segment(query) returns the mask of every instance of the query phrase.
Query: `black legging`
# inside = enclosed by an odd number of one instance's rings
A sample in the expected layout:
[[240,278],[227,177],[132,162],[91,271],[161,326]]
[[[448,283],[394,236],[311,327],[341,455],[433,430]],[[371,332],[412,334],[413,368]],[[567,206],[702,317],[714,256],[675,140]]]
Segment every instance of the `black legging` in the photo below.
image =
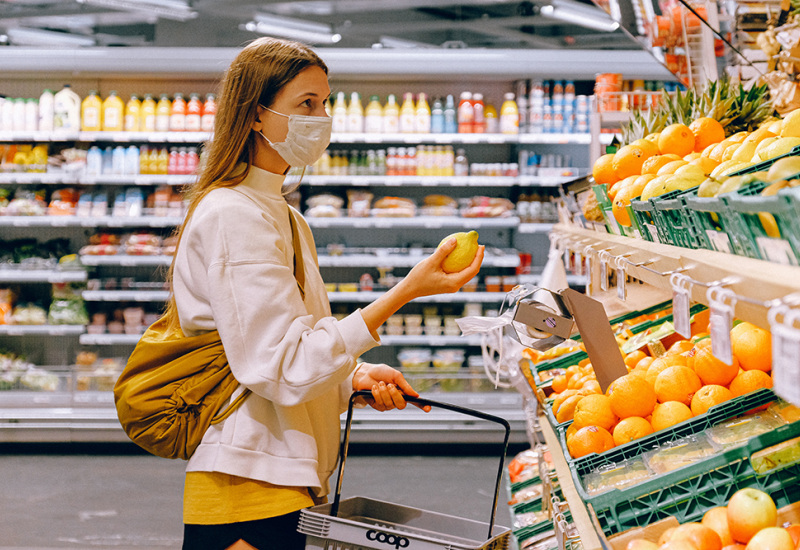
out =
[[305,535],[298,533],[297,528],[300,511],[285,515],[265,519],[228,524],[212,525],[184,524],[184,533],[183,550],[224,550],[241,539],[259,550],[305,550]]

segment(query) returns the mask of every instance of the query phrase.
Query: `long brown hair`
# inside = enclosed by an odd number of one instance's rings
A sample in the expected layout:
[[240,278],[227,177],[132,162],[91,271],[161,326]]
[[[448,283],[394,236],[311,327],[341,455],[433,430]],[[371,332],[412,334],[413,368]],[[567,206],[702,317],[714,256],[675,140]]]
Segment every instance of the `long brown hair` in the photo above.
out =
[[[205,145],[201,171],[198,179],[187,191],[188,208],[186,216],[178,231],[178,247],[185,228],[200,201],[213,189],[236,186],[246,178],[256,150],[255,135],[250,126],[256,117],[258,105],[271,106],[280,90],[306,68],[316,66],[328,73],[326,64],[308,46],[292,41],[263,37],[250,42],[237,56],[228,69],[222,82],[215,119],[213,139]],[[179,331],[180,325],[174,295],[171,295],[164,314],[169,333]],[[167,276],[168,282],[172,285],[174,266],[174,257]]]

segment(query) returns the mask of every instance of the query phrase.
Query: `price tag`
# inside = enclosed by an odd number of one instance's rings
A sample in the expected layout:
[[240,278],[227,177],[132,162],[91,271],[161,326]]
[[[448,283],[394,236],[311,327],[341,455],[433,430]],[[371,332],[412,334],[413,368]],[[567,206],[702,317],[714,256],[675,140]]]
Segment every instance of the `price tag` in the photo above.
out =
[[782,239],[777,239],[765,237],[757,237],[756,240],[760,251],[763,257],[770,261],[784,265],[798,265],[797,258],[790,244],[786,241]]
[[768,316],[772,338],[772,352],[773,362],[772,373],[774,381],[773,387],[776,394],[794,405],[800,405],[800,363],[800,314],[800,310],[792,309],[785,305],[780,305],[770,309]]
[[601,291],[607,291],[609,287],[608,266],[608,261],[610,257],[608,252],[602,251],[599,256],[600,260],[600,287]]
[[673,273],[670,279],[673,291],[673,324],[676,332],[687,339],[691,337],[690,304],[690,298],[691,280],[686,276],[679,273]]
[[580,276],[582,276],[585,274],[584,270],[585,266],[584,263],[584,259],[580,251],[576,251],[574,254],[574,263],[575,273]]
[[594,260],[593,250],[590,246],[584,247],[585,270],[587,281],[585,289],[587,296],[592,296],[594,293],[594,268],[596,264]]
[[733,292],[718,285],[713,285],[708,289],[707,294],[710,310],[709,326],[712,344],[712,354],[720,360],[729,365],[733,364],[733,358],[730,334],[733,322],[736,297]]
[[731,249],[730,240],[727,234],[712,230],[706,230],[706,234],[714,250],[731,254]]
[[616,279],[617,287],[617,295],[620,300],[626,301],[627,297],[627,289],[626,285],[627,281],[627,273],[624,266],[620,262],[621,258],[617,258],[617,266],[615,270]]

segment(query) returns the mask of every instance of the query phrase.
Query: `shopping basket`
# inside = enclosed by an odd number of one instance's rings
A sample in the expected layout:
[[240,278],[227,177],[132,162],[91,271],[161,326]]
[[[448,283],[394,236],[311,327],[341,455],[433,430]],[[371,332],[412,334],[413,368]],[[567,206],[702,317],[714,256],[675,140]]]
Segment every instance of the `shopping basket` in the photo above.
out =
[[510,433],[510,426],[506,419],[454,405],[406,396],[406,401],[424,406],[438,407],[501,424],[505,430],[495,488],[490,519],[488,523],[460,518],[445,514],[358,496],[341,500],[342,479],[348,450],[354,400],[360,396],[368,397],[372,394],[367,391],[354,392],[350,400],[343,439],[341,444],[338,478],[333,502],[302,510],[297,530],[306,536],[306,550],[382,550],[395,549],[424,550],[504,550],[509,547],[510,529],[496,526],[494,522],[505,457]]

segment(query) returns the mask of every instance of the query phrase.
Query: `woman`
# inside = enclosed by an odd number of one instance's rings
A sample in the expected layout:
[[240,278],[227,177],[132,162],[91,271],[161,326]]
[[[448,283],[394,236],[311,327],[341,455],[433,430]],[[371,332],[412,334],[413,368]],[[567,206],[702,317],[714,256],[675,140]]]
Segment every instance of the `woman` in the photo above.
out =
[[316,260],[316,251],[311,231],[301,216],[287,205],[282,194],[284,176],[290,167],[311,164],[321,156],[330,141],[330,121],[324,108],[330,92],[325,64],[307,46],[263,37],[244,48],[230,66],[222,85],[213,141],[208,147],[201,175],[189,193],[189,206],[171,271],[173,296],[166,313],[171,329],[192,335],[218,329],[234,377],[253,392],[230,417],[209,429],[187,466],[184,499],[184,549],[256,548],[260,550],[304,548],[304,537],[295,533],[299,510],[325,500],[329,478],[336,467],[341,415],[353,390],[372,390],[371,406],[379,410],[405,407],[404,394],[418,396],[401,374],[387,365],[357,363],[356,358],[379,343],[377,328],[402,306],[416,297],[455,291],[477,274],[483,257],[482,247],[471,266],[458,274],[443,273],[440,263],[455,246],[455,238],[413,268],[405,279],[374,302],[341,320],[333,319]]

